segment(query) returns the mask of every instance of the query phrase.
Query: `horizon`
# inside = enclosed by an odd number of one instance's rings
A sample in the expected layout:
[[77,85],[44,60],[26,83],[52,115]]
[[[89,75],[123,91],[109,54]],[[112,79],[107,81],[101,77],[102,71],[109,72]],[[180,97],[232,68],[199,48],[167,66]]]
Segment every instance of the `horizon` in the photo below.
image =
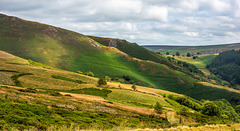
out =
[[0,12],[7,15],[13,16],[30,21],[34,21],[62,28],[80,33],[86,35],[113,38],[124,39],[142,46],[145,45],[194,46],[215,45],[235,43],[240,43],[240,25],[238,24],[240,21],[240,0],[215,0],[211,1],[201,0],[194,0],[190,2],[185,0],[179,1],[174,0],[168,1],[164,0],[162,1],[152,0],[147,2],[142,0],[114,0],[116,1],[108,0],[103,1],[97,0],[93,2],[85,1],[64,1],[54,0],[50,2],[45,0],[40,1],[18,0],[2,0],[0,3]]

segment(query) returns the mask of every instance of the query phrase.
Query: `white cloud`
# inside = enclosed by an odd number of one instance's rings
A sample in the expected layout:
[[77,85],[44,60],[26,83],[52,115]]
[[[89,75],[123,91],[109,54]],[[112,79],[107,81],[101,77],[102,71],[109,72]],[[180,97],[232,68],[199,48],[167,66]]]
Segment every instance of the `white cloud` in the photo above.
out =
[[182,34],[192,37],[197,37],[199,35],[198,32],[185,32]]
[[168,20],[168,12],[167,8],[163,7],[153,6],[149,6],[151,7],[148,7],[144,13],[144,16],[142,16],[148,19],[159,20],[165,22],[169,21]]
[[21,18],[36,21],[64,28],[88,35],[92,35],[125,39],[142,44],[175,44],[182,45],[213,44],[235,42],[239,42],[240,28],[240,0],[90,0],[40,0],[0,0],[0,12],[10,15],[14,15]]

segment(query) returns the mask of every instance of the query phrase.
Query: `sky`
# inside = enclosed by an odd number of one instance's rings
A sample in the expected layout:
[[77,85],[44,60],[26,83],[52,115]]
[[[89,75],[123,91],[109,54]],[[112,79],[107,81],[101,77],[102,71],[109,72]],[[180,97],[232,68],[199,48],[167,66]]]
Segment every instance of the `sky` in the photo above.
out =
[[135,42],[140,45],[187,45],[191,46],[200,45],[210,45],[234,43],[240,42],[240,0],[0,0],[0,13],[18,17],[28,20],[35,21],[75,31],[81,34],[106,37],[125,39],[131,42]]

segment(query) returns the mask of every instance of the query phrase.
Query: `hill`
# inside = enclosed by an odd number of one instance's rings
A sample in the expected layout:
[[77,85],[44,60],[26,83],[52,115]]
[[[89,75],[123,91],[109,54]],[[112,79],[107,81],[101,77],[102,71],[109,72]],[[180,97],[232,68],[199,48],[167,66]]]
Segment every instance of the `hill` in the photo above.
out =
[[[35,22],[28,21],[13,17],[8,16],[1,14],[0,17],[0,49],[4,51],[25,59],[36,61],[36,62],[29,61],[31,64],[43,66],[47,68],[51,67],[76,72],[76,71],[87,72],[92,71],[96,77],[104,77],[108,76],[114,80],[124,83],[133,83],[144,86],[161,89],[187,95],[199,100],[203,99],[214,100],[224,98],[233,104],[237,104],[231,101],[232,97],[238,98],[238,93],[229,91],[221,88],[209,86],[200,82],[201,80],[195,79],[194,77],[200,77],[169,62],[166,57],[149,51],[141,47],[134,43],[130,43],[124,40],[86,36],[82,34],[51,26]],[[38,82],[37,80],[44,80],[44,74],[42,77],[32,81],[30,77],[29,86],[36,87],[44,87],[48,85]],[[37,62],[43,63],[44,64],[35,63]],[[214,94],[220,92],[216,95]]]
[[[165,128],[178,125],[190,125],[194,126],[203,125],[207,123],[212,124],[224,124],[228,122],[232,122],[237,121],[238,115],[228,102],[224,100],[220,100],[214,101],[219,107],[223,113],[220,115],[225,115],[225,119],[221,116],[213,116],[201,111],[209,101],[200,101],[178,94],[162,90],[138,86],[136,92],[131,89],[132,85],[120,83],[115,81],[110,81],[106,86],[97,86],[97,78],[58,69],[39,63],[17,57],[4,51],[0,51],[0,112],[0,129],[17,130],[22,130],[26,129],[35,130],[78,130],[82,129],[95,130],[109,129],[128,130],[136,128]],[[157,101],[161,104],[163,113],[161,115],[154,113],[154,106]],[[234,124],[232,129],[239,127]],[[181,116],[181,121],[178,120]],[[232,93],[228,95],[234,95]]]
[[230,51],[226,51],[221,53],[210,63],[209,63],[207,67],[208,67],[213,74],[217,75],[221,78],[231,83],[232,86],[235,86],[240,84],[240,76],[239,71],[240,73],[240,51],[238,50],[232,50]]
[[166,54],[164,53],[168,52],[173,55],[174,54],[175,56],[176,52],[180,52],[181,55],[186,55],[188,53],[195,54],[199,53],[204,54],[216,54],[225,51],[235,49],[240,49],[240,43],[235,43],[231,44],[227,44],[215,45],[197,46],[175,46],[157,45],[148,45],[142,46],[152,51],[156,52],[160,52]]

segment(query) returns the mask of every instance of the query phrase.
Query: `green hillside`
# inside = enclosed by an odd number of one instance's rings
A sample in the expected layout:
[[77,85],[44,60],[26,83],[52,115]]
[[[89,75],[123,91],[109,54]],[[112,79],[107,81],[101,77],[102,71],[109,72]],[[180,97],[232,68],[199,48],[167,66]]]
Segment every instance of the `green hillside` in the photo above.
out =
[[[31,130],[127,130],[148,128],[153,129],[172,127],[179,125],[185,125],[196,126],[207,124],[223,124],[231,122],[235,122],[240,118],[232,107],[227,101],[223,100],[214,101],[220,108],[222,113],[214,116],[205,112],[200,112],[205,110],[205,104],[210,102],[204,100],[200,101],[178,94],[161,90],[138,86],[136,92],[131,89],[132,85],[120,83],[115,81],[108,82],[106,86],[97,86],[98,79],[96,78],[68,71],[58,69],[42,64],[20,58],[0,50],[0,116],[0,130],[22,130],[26,129]],[[153,108],[158,101],[162,107],[162,114],[160,115],[155,112]],[[226,93],[230,96],[240,97],[238,93],[234,93],[230,91],[222,90],[224,92],[217,92],[218,96]],[[182,122],[179,124],[179,117],[181,117]],[[228,116],[223,119],[221,115]],[[210,88],[214,90],[216,88]],[[207,95],[202,97],[208,97]]]
[[[115,48],[110,48],[100,45],[105,43],[101,42],[101,44],[86,36],[73,32],[59,28],[54,27],[34,22],[27,21],[14,17],[10,17],[5,15],[1,15],[0,20],[0,29],[1,27],[0,36],[0,49],[26,59],[30,59],[57,68],[73,71],[79,70],[83,72],[91,71],[98,77],[104,77],[106,76],[122,78],[123,75],[129,75],[132,81],[139,84],[148,86],[149,85],[156,87],[163,86],[173,86],[181,87],[183,84],[178,80],[183,79],[186,84],[192,83],[193,79],[180,72],[170,69],[166,66],[150,62],[132,59],[134,57],[145,60],[151,60],[157,62],[165,61],[165,63],[173,64],[166,62],[165,58],[159,56],[135,44],[130,44],[124,40],[125,44],[120,44],[119,46],[129,45],[132,47],[124,48],[118,48],[124,52],[122,52]],[[170,83],[165,81],[166,78],[170,78],[166,80],[172,80]],[[165,70],[165,74],[161,73]]]
[[[11,17],[1,14],[0,17],[0,50],[2,50],[25,59],[30,59],[34,61],[39,62],[52,67],[75,72],[77,71],[86,72],[90,71],[94,73],[95,77],[103,77],[108,76],[123,83],[136,83],[134,84],[155,88],[162,89],[174,92],[188,95],[199,100],[204,98],[205,99],[213,100],[221,98],[226,98],[229,102],[233,96],[226,95],[229,90],[222,90],[223,95],[214,95],[214,91],[220,89],[205,86],[197,82],[200,81],[193,78],[194,74],[189,73],[187,74],[183,73],[182,69],[167,61],[165,57],[149,51],[141,47],[134,43],[130,43],[126,41],[117,39],[93,37],[83,35],[78,33],[55,27],[35,22],[26,21],[15,17]],[[47,85],[31,79],[31,74],[24,77],[30,80],[29,86],[41,88]],[[195,95],[194,87],[201,88],[201,92]],[[40,81],[45,80],[43,75],[42,77],[36,79]],[[115,46],[113,47],[109,47],[110,40],[112,41],[110,46]],[[213,90],[212,92],[208,92],[209,88]],[[205,96],[201,98],[201,94],[205,94]],[[122,78],[127,75],[128,79]]]

